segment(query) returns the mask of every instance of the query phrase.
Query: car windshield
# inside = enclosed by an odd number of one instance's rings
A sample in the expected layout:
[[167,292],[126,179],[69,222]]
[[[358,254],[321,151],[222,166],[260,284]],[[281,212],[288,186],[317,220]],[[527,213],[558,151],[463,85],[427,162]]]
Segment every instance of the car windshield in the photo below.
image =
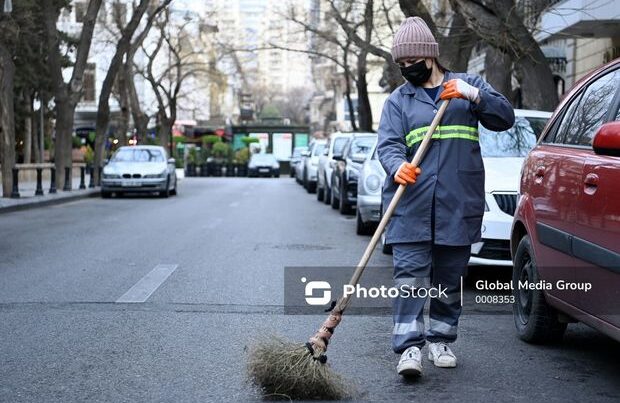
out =
[[376,137],[358,137],[353,140],[351,146],[350,153],[351,155],[362,154],[368,154],[372,149],[376,141]]
[[516,117],[514,126],[508,130],[499,132],[489,130],[480,125],[479,128],[479,139],[482,157],[525,157],[535,145],[548,119],[544,118],[520,117]]
[[347,142],[348,138],[346,137],[339,137],[334,140],[333,154],[342,154],[344,148]]
[[275,157],[271,154],[256,154],[252,156],[252,162],[256,164],[267,164],[271,165],[277,162]]
[[320,144],[316,144],[313,149],[313,156],[318,156],[322,154],[324,149],[326,145],[322,143]]
[[305,148],[295,148],[293,152],[293,157],[300,157],[301,153],[307,149]]
[[111,161],[116,162],[165,162],[163,154],[160,150],[155,149],[135,148],[120,148],[114,155]]

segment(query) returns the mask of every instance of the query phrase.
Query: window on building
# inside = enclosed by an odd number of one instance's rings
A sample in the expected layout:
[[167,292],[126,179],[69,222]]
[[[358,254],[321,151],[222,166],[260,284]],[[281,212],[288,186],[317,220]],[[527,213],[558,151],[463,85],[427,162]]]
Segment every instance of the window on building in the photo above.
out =
[[75,1],[73,6],[74,8],[75,14],[75,18],[77,23],[83,23],[86,15],[87,9],[87,3],[82,1]]
[[89,63],[84,71],[83,84],[82,101],[89,102],[95,102],[96,98],[95,82],[96,66],[94,63]]

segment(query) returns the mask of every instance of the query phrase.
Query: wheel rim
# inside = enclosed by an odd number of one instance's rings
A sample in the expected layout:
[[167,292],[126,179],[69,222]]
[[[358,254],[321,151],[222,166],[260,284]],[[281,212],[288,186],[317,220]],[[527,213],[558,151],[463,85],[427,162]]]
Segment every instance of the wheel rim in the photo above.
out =
[[[530,314],[531,312],[533,296],[533,291],[528,289],[526,287],[520,288],[517,283],[516,286],[518,287],[516,295],[517,299],[516,303],[519,321],[524,325],[528,323]],[[531,259],[529,255],[526,255],[523,265],[520,272],[518,281],[521,283],[528,283],[533,281],[533,268]]]

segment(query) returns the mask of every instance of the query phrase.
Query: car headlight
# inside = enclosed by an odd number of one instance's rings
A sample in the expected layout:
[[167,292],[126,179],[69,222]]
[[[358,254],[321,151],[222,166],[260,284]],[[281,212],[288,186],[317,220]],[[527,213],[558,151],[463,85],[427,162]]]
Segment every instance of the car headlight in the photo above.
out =
[[163,173],[157,174],[150,174],[144,175],[144,178],[164,178],[166,175],[166,171],[161,172]]
[[371,174],[366,177],[365,182],[365,188],[371,192],[375,192],[379,189],[380,185],[380,179],[376,174]]

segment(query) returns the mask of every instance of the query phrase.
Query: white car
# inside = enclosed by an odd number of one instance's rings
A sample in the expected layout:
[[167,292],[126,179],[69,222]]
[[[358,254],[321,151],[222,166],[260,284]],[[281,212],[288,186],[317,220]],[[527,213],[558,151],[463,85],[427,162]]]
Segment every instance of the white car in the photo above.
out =
[[126,193],[151,193],[156,192],[163,197],[177,194],[177,180],[175,166],[175,162],[173,158],[168,159],[166,149],[160,146],[148,146],[123,146],[118,149],[103,169],[101,181],[101,194],[103,198],[110,197],[112,193],[119,195]]
[[336,163],[332,156],[342,154],[345,144],[346,146],[347,139],[351,137],[351,133],[346,133],[336,132],[331,135],[325,148],[323,153],[319,158],[317,178],[317,200],[329,204],[331,200],[331,179],[333,170]]
[[302,158],[302,161],[300,165],[301,171],[301,181],[303,186],[307,191],[309,193],[316,191],[317,183],[317,178],[319,158],[323,153],[324,148],[326,147],[327,141],[323,139],[315,139],[310,145],[308,149],[305,153],[305,158]]
[[548,112],[515,109],[515,125],[509,130],[502,132],[491,131],[481,126],[479,128],[479,139],[485,170],[485,209],[481,231],[482,237],[481,241],[472,245],[471,249],[472,253],[469,263],[473,265],[489,265],[512,266],[510,250],[510,235],[514,212],[516,207],[520,178],[520,172],[525,158],[529,152],[535,145],[546,123],[552,114]]

